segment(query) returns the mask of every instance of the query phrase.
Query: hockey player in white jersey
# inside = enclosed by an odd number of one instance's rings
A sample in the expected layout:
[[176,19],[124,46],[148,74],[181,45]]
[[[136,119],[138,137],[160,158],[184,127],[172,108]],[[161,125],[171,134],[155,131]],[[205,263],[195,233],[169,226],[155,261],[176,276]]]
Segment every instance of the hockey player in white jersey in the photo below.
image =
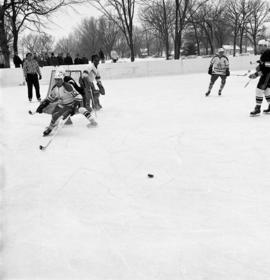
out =
[[211,76],[210,82],[208,90],[205,95],[208,96],[210,93],[214,84],[219,77],[221,78],[221,84],[218,93],[218,95],[222,95],[221,94],[226,82],[226,78],[230,75],[229,66],[229,62],[228,58],[224,55],[224,50],[225,49],[221,48],[218,50],[218,54],[215,55],[212,59],[209,67],[208,72]]
[[[102,107],[99,100],[100,94],[105,95],[105,90],[101,82],[101,77],[99,72],[98,67],[100,60],[99,56],[95,54],[96,55],[92,55],[91,61],[92,61],[91,65],[86,68],[83,72],[83,85],[85,94],[84,97],[84,106],[89,110],[91,106],[90,105],[90,99],[92,102],[92,108],[96,110],[98,110],[102,108]],[[94,83],[95,79],[98,87],[98,91],[95,87]]]
[[61,118],[64,120],[68,117],[74,115],[77,110],[86,117],[89,121],[91,125],[96,126],[97,124],[93,116],[91,116],[91,113],[83,107],[81,107],[82,100],[82,96],[76,91],[70,83],[64,82],[64,74],[61,72],[56,72],[55,77],[55,84],[48,96],[42,102],[36,110],[37,113],[42,113],[44,108],[52,102],[57,101],[57,104],[52,113],[51,121],[49,127],[43,132],[43,136],[48,136],[51,132],[57,125]]

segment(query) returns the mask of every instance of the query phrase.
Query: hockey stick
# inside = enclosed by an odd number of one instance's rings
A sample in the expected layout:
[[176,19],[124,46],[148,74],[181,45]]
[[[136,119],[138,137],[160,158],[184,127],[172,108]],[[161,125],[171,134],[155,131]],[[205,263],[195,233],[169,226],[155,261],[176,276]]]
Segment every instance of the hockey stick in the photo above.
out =
[[233,76],[247,76],[250,72],[250,70],[247,70],[249,71],[243,74],[230,74]]
[[248,82],[244,85],[244,88],[246,88],[249,84],[252,79],[250,78]]
[[60,123],[59,123],[55,132],[49,140],[44,146],[42,145],[39,146],[39,149],[44,151],[44,150],[48,149],[47,148],[53,140],[58,133],[60,129],[61,130],[62,129],[67,121],[71,115],[69,114],[64,120],[62,119],[63,120],[62,123],[60,119]]

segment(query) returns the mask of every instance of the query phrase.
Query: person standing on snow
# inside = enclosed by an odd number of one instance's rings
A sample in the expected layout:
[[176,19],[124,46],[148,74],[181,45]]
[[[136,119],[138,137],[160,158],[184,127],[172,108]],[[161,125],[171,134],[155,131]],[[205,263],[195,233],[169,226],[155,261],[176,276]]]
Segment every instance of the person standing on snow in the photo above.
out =
[[33,58],[31,53],[27,53],[26,58],[26,59],[23,64],[23,68],[25,79],[27,83],[28,91],[28,98],[31,103],[32,99],[32,95],[33,85],[34,85],[36,93],[36,97],[38,101],[41,101],[40,92],[39,80],[42,78],[39,66],[37,61],[34,59]]
[[220,88],[218,92],[218,95],[222,95],[221,94],[226,82],[226,78],[230,75],[229,66],[229,62],[228,58],[224,55],[224,50],[225,49],[221,48],[217,51],[219,52],[214,56],[210,62],[210,67],[209,65],[208,74],[212,76],[211,77],[209,86],[208,90],[205,95],[209,96],[210,93],[214,84],[219,77],[221,78],[221,83]]
[[266,46],[268,46],[268,42],[264,40],[261,40],[258,45],[259,45],[259,50],[261,53],[260,60],[256,62],[260,63],[259,64],[256,68],[256,72],[250,75],[249,76],[250,79],[254,79],[260,76],[256,89],[256,105],[253,111],[251,113],[250,111],[250,116],[255,116],[260,114],[261,112],[261,105],[263,101],[263,96],[265,96],[265,98],[268,104],[268,108],[263,111],[265,113],[270,113],[270,49]]
[[76,91],[70,83],[64,82],[64,73],[60,72],[55,72],[55,84],[50,93],[46,98],[40,105],[36,110],[37,113],[42,113],[44,108],[45,108],[52,102],[58,101],[58,102],[52,113],[51,121],[49,127],[43,132],[43,136],[48,136],[57,125],[61,118],[64,120],[70,116],[75,114],[76,110],[87,118],[92,126],[96,126],[98,124],[92,116],[90,112],[83,107],[81,107],[81,103],[82,99],[81,95]]

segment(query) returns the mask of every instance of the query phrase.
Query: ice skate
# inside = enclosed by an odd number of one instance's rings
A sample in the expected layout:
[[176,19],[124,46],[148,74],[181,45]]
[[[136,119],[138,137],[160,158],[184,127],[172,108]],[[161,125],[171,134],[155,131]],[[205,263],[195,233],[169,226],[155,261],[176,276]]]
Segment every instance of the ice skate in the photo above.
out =
[[270,114],[270,104],[269,104],[267,109],[266,109],[262,111],[266,114]]
[[219,96],[221,96],[221,90],[219,90],[218,93]]
[[94,118],[89,118],[89,124],[87,124],[87,127],[94,127],[98,125],[98,124],[95,120]]
[[256,105],[253,111],[251,113],[250,111],[250,116],[256,116],[260,115],[261,111],[260,108],[262,107],[260,105]]

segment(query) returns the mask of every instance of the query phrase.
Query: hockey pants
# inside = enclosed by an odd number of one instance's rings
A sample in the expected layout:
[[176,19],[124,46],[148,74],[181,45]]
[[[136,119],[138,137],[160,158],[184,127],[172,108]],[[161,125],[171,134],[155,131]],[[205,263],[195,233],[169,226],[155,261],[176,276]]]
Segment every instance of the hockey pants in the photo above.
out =
[[226,78],[228,78],[224,75],[222,75],[212,74],[211,77],[209,86],[209,90],[210,92],[212,88],[216,81],[220,76],[221,80],[221,83],[219,91],[223,91],[222,90],[224,87],[226,82]]

